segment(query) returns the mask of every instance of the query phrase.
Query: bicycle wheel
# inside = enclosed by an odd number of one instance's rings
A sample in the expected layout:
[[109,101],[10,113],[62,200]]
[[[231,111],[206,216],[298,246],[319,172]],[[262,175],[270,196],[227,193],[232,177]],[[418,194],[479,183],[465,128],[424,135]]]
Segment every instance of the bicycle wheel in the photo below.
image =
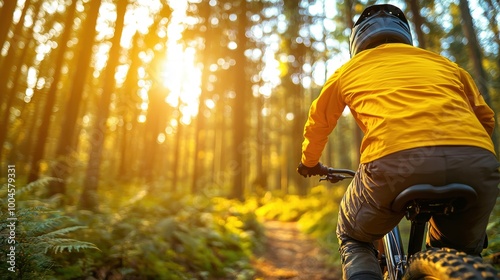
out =
[[417,253],[411,257],[403,279],[407,280],[420,279],[460,280],[469,279],[487,279],[489,280],[500,279],[500,273],[495,270],[492,266],[482,262],[482,258],[471,256],[453,249],[445,248],[433,248]]

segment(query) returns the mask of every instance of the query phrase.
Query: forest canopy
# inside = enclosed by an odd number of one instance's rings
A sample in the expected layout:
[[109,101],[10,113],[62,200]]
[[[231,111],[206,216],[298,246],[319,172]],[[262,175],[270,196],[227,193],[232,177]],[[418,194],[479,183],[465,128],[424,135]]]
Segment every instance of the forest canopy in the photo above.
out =
[[[303,126],[310,103],[318,94],[327,77],[349,59],[347,39],[353,22],[365,6],[376,2],[316,0],[287,1],[219,0],[150,0],[146,1],[110,0],[15,0],[1,1],[0,34],[1,55],[0,96],[1,107],[0,154],[3,164],[14,164],[29,183],[47,176],[61,179],[50,184],[46,195],[67,194],[71,190],[67,203],[78,203],[82,209],[99,208],[99,186],[115,182],[143,182],[151,191],[200,193],[240,198],[266,190],[278,190],[288,193],[306,194],[311,184],[294,174],[299,160]],[[404,10],[411,24],[415,45],[443,55],[468,70],[475,79],[485,99],[496,112],[499,105],[499,2],[490,0],[466,1],[412,1],[391,1]],[[332,166],[354,168],[357,164],[361,134],[347,109],[332,136],[322,160]]]

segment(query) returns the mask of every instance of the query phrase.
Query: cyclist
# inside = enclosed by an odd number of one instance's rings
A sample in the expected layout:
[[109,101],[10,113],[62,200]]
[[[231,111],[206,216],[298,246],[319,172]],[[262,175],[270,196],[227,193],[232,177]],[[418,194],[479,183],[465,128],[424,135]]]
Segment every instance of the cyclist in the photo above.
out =
[[337,70],[326,82],[318,98],[313,101],[305,127],[301,161],[296,171],[305,177],[325,174],[325,168],[319,160],[329,135],[336,125],[338,119],[347,105],[364,135],[360,149],[361,153],[359,169],[341,201],[336,233],[339,240],[343,274],[344,279],[382,279],[373,242],[381,238],[400,222],[404,214],[390,211],[391,202],[403,190],[412,185],[424,183],[438,186],[453,183],[462,183],[472,186],[478,194],[478,201],[465,211],[448,216],[435,217],[431,219],[426,246],[454,248],[478,256],[487,244],[485,230],[499,191],[500,175],[491,136],[494,128],[494,113],[486,104],[469,74],[454,63],[439,55],[413,46],[409,24],[402,11],[393,5],[386,4],[367,7],[354,25],[350,38],[350,49],[351,59]]

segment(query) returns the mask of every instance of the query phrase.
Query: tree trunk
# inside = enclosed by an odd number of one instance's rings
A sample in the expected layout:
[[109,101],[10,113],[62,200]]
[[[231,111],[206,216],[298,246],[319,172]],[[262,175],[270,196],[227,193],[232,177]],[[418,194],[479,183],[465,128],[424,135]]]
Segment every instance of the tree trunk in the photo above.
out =
[[246,114],[245,112],[246,108],[245,104],[246,96],[249,92],[249,86],[245,70],[247,64],[246,57],[244,53],[246,48],[247,39],[246,35],[247,19],[247,2],[242,0],[240,4],[241,9],[238,15],[237,38],[238,45],[235,51],[235,59],[236,63],[234,73],[236,82],[235,87],[235,96],[232,108],[232,112],[233,116],[232,120],[233,132],[233,160],[229,162],[229,168],[232,175],[232,186],[231,197],[236,199],[243,200],[244,196],[245,185],[243,173],[243,153],[245,136],[247,127],[245,118]]
[[139,33],[136,33],[132,40],[132,47],[128,53],[130,67],[129,68],[118,99],[117,100],[118,104],[116,109],[117,113],[115,114],[122,118],[121,136],[121,141],[117,144],[121,149],[117,171],[120,180],[127,180],[133,178],[135,174],[132,170],[136,170],[138,160],[140,159],[136,156],[139,154],[137,145],[131,145],[137,141],[137,137],[134,137],[134,131],[138,131],[139,127],[137,120],[140,112],[136,105],[140,102],[140,98],[137,96],[138,84],[138,79],[137,72],[140,65],[139,53],[142,49],[140,45],[141,42]]
[[[16,9],[18,0],[4,0],[3,3],[0,14],[0,49],[2,49],[7,39],[7,36],[13,20],[14,13]],[[0,68],[4,69],[3,64],[4,63],[0,63]],[[25,7],[29,5],[26,5],[30,1],[26,1],[25,5]]]
[[204,21],[206,29],[204,40],[204,49],[202,50],[203,60],[203,67],[200,86],[201,90],[201,93],[199,97],[198,110],[198,114],[196,118],[194,132],[195,137],[194,162],[191,186],[191,192],[196,194],[200,190],[202,181],[199,179],[204,177],[203,170],[204,157],[200,157],[202,152],[207,149],[206,141],[208,132],[206,118],[204,115],[205,106],[204,102],[208,99],[209,95],[208,87],[210,72],[209,66],[211,61],[212,53],[217,50],[214,47],[214,28],[210,28],[210,16],[212,13],[212,8],[206,1],[201,9],[201,17]]
[[478,42],[472,18],[468,4],[468,0],[460,0],[459,5],[462,17],[462,25],[464,34],[468,41],[468,50],[473,67],[474,74],[477,84],[479,90],[488,104],[491,104],[491,100],[488,91],[486,74],[483,67],[482,62],[482,54],[480,46]]
[[87,75],[90,69],[90,64],[96,32],[96,26],[101,0],[93,0],[88,3],[89,8],[85,23],[83,25],[82,35],[79,39],[79,56],[76,63],[74,77],[69,93],[69,97],[65,107],[66,111],[61,130],[56,152],[56,161],[55,165],[52,169],[52,176],[62,180],[51,184],[48,195],[62,194],[66,194],[66,180],[71,170],[75,160],[74,155],[76,152],[76,134],[77,120],[85,86]]
[[[356,157],[354,161],[354,162],[358,163],[360,158],[360,151],[361,143],[363,139],[364,136],[362,131],[359,127],[354,121],[352,126],[353,128],[353,137],[354,141],[350,143],[353,143],[353,147],[355,150]],[[354,24],[352,11],[354,6],[352,0],[346,0],[345,3],[346,18],[346,22],[347,26],[351,26],[351,28]],[[349,149],[340,151],[342,153],[348,153]],[[344,155],[340,155],[341,158],[344,158]]]
[[36,140],[30,165],[30,169],[28,177],[28,182],[36,181],[39,177],[40,167],[40,161],[43,159],[44,155],[45,146],[47,142],[47,138],[50,127],[52,114],[56,99],[57,91],[57,87],[62,75],[62,70],[64,62],[64,57],[67,50],[67,43],[70,39],[75,15],[77,1],[73,0],[71,4],[67,9],[65,25],[65,30],[61,37],[57,56],[54,65],[54,71],[53,80],[47,93],[45,104],[41,118],[41,123],[36,134]]
[[[8,128],[10,120],[10,109],[16,106],[18,102],[21,107],[21,111],[26,103],[20,98],[19,89],[21,85],[26,86],[21,80],[24,73],[20,69],[22,67],[18,67],[19,69],[14,72],[13,79],[13,86],[8,90],[6,95],[10,97],[9,98],[6,108],[4,112],[4,120],[2,120],[1,127],[4,127],[0,133],[0,142],[3,148],[3,144],[7,138],[8,132]],[[33,50],[35,42],[32,38],[26,43],[26,45],[21,51],[19,58],[17,58],[17,65],[21,65],[25,60],[29,50]],[[18,145],[17,137],[13,136],[12,139],[11,144]],[[10,160],[17,160],[13,157],[14,153],[12,153],[6,156],[13,158]],[[0,152],[0,159],[2,156],[2,152]]]
[[[484,13],[489,22],[489,26],[494,35],[494,41],[496,45],[497,50],[500,50],[500,35],[499,24],[496,18],[497,14],[500,12],[499,9],[500,7],[495,6],[491,0],[486,0],[485,2],[487,6]],[[494,87],[498,90],[500,87],[500,74],[497,73],[495,77],[495,81],[493,81]],[[500,69],[500,55],[497,54],[495,60],[497,69]],[[495,113],[498,108],[494,108]],[[498,136],[498,133],[495,134]],[[497,150],[500,148],[496,148]]]
[[268,135],[266,134],[266,130],[262,113],[262,108],[263,110],[265,104],[264,97],[261,95],[257,97],[255,109],[256,108],[255,116],[256,114],[256,137],[257,145],[255,162],[256,164],[256,177],[252,185],[253,191],[259,196],[263,196],[268,189],[268,177],[269,175],[267,171],[269,169],[264,160],[264,151],[267,146],[268,148],[269,142]]
[[[494,5],[491,0],[484,0],[487,4],[487,8],[485,10],[486,18],[488,19],[490,28],[494,35],[494,41],[497,46],[497,49],[500,49],[500,35],[499,24],[496,18],[497,14],[500,12],[499,9],[500,7]],[[497,68],[500,69],[500,55],[497,55],[496,64],[497,64]]]
[[353,28],[355,21],[354,23],[353,16],[354,18],[353,11],[353,6],[354,8],[353,0],[345,0],[344,3],[345,18],[346,22],[346,26],[350,28]]
[[418,47],[423,48],[421,49],[426,49],[426,45],[424,33],[423,34],[422,28],[424,21],[420,13],[421,8],[418,2],[418,0],[410,0],[410,9],[412,13],[413,17],[413,22],[415,26],[415,30],[417,37],[418,43]]
[[[303,132],[304,134],[304,126],[308,117],[308,109],[311,104],[305,104],[304,99],[304,88],[299,84],[293,86],[292,90],[293,94],[293,106],[296,110],[293,125],[292,123],[291,139],[292,137],[291,148],[292,160],[296,166],[301,162],[302,152],[302,143],[304,139]],[[297,187],[298,194],[302,196],[306,196],[309,190],[307,182],[303,177],[296,172],[293,172],[291,178]],[[301,44],[295,47],[294,55],[299,62],[298,68],[295,71],[301,71],[306,53],[305,47]]]
[[227,106],[226,102],[221,100],[216,106],[214,111],[212,151],[213,155],[213,160],[210,162],[211,166],[206,169],[210,170],[209,174],[203,177],[204,181],[200,182],[206,187],[208,192],[220,192],[226,185],[225,183],[232,178],[227,178],[223,171],[224,169],[224,164],[231,155],[227,151],[228,144],[227,143],[229,131],[228,126],[227,117],[225,117],[225,106]]
[[[462,23],[464,34],[468,41],[468,48],[469,56],[473,64],[473,71],[477,85],[477,86],[485,101],[491,108],[493,108],[487,85],[488,79],[485,71],[482,64],[482,55],[481,48],[478,42],[476,33],[467,0],[460,0],[459,5],[462,17]],[[496,128],[493,132],[492,140],[493,140],[495,149],[498,153],[499,146]]]
[[[4,142],[6,141],[9,129],[10,113],[11,108],[17,98],[16,84],[15,82],[20,77],[22,63],[28,49],[28,45],[33,43],[33,38],[25,38],[23,30],[27,12],[31,2],[27,0],[21,14],[21,16],[19,21],[14,28],[14,36],[18,38],[11,40],[11,45],[8,50],[6,56],[2,58],[0,66],[2,70],[0,77],[0,112],[2,112],[3,117],[0,121],[0,144],[0,159],[2,159]],[[1,15],[12,20],[13,10],[11,14],[6,15],[11,9],[15,10],[16,2],[18,1],[6,1],[9,3],[3,6]],[[8,32],[12,22],[5,23],[3,16],[0,20],[1,24],[0,29],[0,37],[4,31]],[[7,34],[6,34],[2,41],[0,41],[1,47],[6,39]],[[5,97],[8,98],[4,107],[2,106]],[[22,54],[16,56],[17,52],[21,52]],[[39,3],[37,11],[39,11],[40,5]],[[8,87],[10,83],[13,87]],[[10,5],[14,4],[13,8]],[[12,82],[8,83],[10,79]]]
[[[149,103],[146,118],[145,129],[143,141],[143,151],[141,169],[140,167],[141,176],[147,183],[152,182],[154,179],[155,172],[157,168],[158,151],[159,151],[158,135],[162,132],[164,123],[162,121],[169,111],[165,102],[165,89],[161,89],[155,86],[149,91]],[[163,57],[158,59],[156,55],[154,60],[163,61]],[[169,147],[169,149],[179,149],[178,145],[177,146]],[[178,124],[180,128],[182,124]]]
[[109,116],[112,95],[116,88],[116,82],[115,78],[116,69],[119,63],[120,53],[121,48],[120,43],[122,36],[124,24],[124,19],[128,3],[128,0],[120,0],[116,2],[117,16],[115,26],[114,35],[111,41],[112,46],[109,52],[109,56],[104,74],[104,79],[103,90],[90,140],[90,150],[83,190],[80,198],[79,205],[80,209],[95,211],[98,207],[99,203],[97,190],[98,190],[99,173],[107,128],[107,120]]
[[155,173],[158,169],[157,159],[159,150],[158,135],[163,132],[165,126],[164,119],[171,111],[165,100],[168,93],[166,89],[157,81],[163,81],[160,75],[164,69],[163,68],[167,51],[165,38],[159,38],[156,33],[158,28],[162,25],[161,20],[170,16],[172,11],[168,5],[164,5],[159,13],[160,16],[156,18],[145,38],[146,47],[153,52],[153,59],[149,66],[149,74],[153,82],[151,88],[148,93],[148,106],[142,141],[143,148],[140,163],[139,172],[141,172],[140,176],[147,182],[151,182],[154,178]]

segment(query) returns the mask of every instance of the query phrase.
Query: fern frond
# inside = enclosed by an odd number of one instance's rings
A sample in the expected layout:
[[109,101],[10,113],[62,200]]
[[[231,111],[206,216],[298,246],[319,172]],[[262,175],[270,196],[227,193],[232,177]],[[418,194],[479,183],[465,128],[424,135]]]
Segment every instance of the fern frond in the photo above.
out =
[[64,217],[55,217],[53,218],[49,218],[42,221],[38,220],[26,220],[21,223],[20,224],[26,235],[26,236],[31,237],[35,237],[46,233],[55,229],[63,224]]
[[38,237],[49,238],[53,238],[67,234],[67,233],[75,231],[80,229],[89,228],[86,226],[71,226],[73,227],[69,227],[61,229],[60,229],[44,234]]
[[34,216],[38,216],[41,214],[55,213],[59,213],[61,212],[57,210],[53,210],[48,207],[44,206],[34,206],[36,207],[22,208],[16,213],[17,218],[18,217],[22,217],[27,216],[27,217]]
[[82,249],[95,249],[101,251],[95,244],[88,242],[81,241],[73,239],[56,238],[39,244],[46,248],[44,251],[46,254],[50,249],[55,253],[61,253],[66,250],[69,252],[76,251],[78,252]]
[[25,186],[16,190],[16,194],[21,195],[21,194],[29,192],[34,189],[47,186],[50,182],[61,182],[62,180],[58,178],[52,177],[44,177],[30,183],[29,183]]

